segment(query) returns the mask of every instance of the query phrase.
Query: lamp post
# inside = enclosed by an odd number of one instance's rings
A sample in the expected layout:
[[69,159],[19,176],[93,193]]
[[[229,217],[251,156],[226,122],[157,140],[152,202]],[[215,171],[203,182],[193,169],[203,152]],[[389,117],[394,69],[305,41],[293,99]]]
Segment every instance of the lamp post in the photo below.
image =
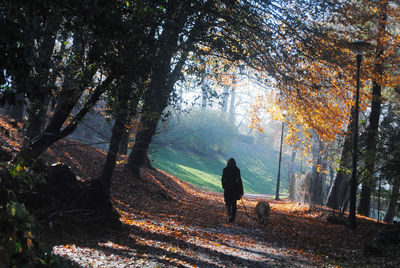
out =
[[[277,176],[276,193],[275,200],[280,200],[279,196],[280,184],[280,174],[281,166],[282,148],[283,141],[284,125],[284,121],[282,120],[281,134],[280,145],[279,157],[278,172]],[[283,117],[284,117],[286,113],[284,112],[282,112]]]
[[352,48],[357,54],[357,79],[355,101],[355,106],[353,119],[354,121],[354,126],[353,135],[354,133],[353,142],[352,165],[352,173],[350,183],[350,201],[349,220],[348,224],[350,229],[355,229],[357,224],[356,221],[356,204],[357,182],[357,172],[358,150],[358,135],[359,127],[358,129],[359,119],[359,98],[360,78],[362,58],[363,53],[370,45],[369,43],[362,41],[355,41],[350,44],[350,48]]

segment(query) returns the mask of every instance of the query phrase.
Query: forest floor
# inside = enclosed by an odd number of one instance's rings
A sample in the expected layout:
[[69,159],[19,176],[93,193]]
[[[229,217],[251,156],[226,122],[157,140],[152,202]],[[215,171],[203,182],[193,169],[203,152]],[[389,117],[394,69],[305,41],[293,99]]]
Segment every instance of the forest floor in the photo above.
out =
[[[235,223],[228,223],[222,195],[198,189],[179,179],[160,170],[141,169],[142,179],[135,178],[129,171],[124,168],[125,161],[122,157],[117,163],[112,186],[112,201],[120,216],[123,228],[117,229],[85,228],[85,222],[74,228],[58,228],[53,231],[48,230],[45,236],[54,253],[67,259],[81,267],[258,267],[395,267],[400,260],[389,256],[377,258],[363,256],[363,245],[371,239],[382,224],[371,219],[359,217],[357,230],[351,230],[343,226],[328,223],[325,219],[329,212],[325,207],[312,207],[287,200],[268,200],[271,206],[271,214],[267,224],[259,224],[253,218],[253,210],[259,198],[248,197],[238,204],[238,214]],[[69,165],[80,180],[90,180],[98,177],[105,159],[105,151],[66,138],[53,145],[45,159]]]
[[[334,225],[325,220],[330,211],[325,208],[296,203],[289,200],[268,200],[271,206],[270,220],[265,225],[255,222],[253,210],[259,198],[244,198],[244,203],[238,202],[238,216],[233,224],[228,223],[222,195],[205,191],[194,187],[176,177],[159,170],[142,169],[142,179],[137,179],[124,168],[125,160],[120,158],[113,180],[112,193],[113,204],[120,214],[124,227],[122,231],[98,230],[90,234],[86,232],[56,232],[56,242],[53,248],[54,253],[63,256],[84,267],[159,267],[172,266],[195,267],[364,267],[384,267],[395,266],[394,259],[365,257],[363,253],[364,244],[372,239],[381,224],[372,219],[359,217],[359,224],[356,230],[351,230],[341,225]],[[92,179],[97,177],[106,156],[103,151],[69,140],[64,140],[54,145],[50,153],[61,162],[70,165],[78,176],[85,179]]]

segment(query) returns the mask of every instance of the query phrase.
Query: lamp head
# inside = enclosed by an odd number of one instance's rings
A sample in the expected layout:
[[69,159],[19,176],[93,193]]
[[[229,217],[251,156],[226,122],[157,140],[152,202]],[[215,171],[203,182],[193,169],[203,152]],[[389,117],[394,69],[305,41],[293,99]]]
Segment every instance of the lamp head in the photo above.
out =
[[353,51],[357,53],[357,55],[362,55],[364,51],[369,49],[372,45],[370,43],[363,41],[354,41],[349,44],[349,46]]

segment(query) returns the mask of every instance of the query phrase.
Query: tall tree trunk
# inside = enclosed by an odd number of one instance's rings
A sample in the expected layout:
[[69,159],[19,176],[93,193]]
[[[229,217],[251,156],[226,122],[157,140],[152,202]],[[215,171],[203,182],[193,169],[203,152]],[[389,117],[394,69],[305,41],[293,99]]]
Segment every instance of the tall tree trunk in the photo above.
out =
[[[140,177],[140,168],[146,165],[146,155],[160,119],[164,110],[167,106],[169,101],[169,96],[173,89],[173,84],[170,87],[166,86],[169,69],[169,60],[165,59],[161,61],[166,64],[160,68],[153,74],[151,87],[145,95],[140,124],[141,129],[137,131],[134,145],[128,159],[127,167],[138,177]],[[165,55],[171,57],[173,55]]]
[[[177,73],[181,71],[183,65],[189,53],[186,52],[181,55],[179,62],[175,67],[173,73],[170,77],[166,74],[170,72],[161,68],[156,72],[154,74],[151,87],[145,96],[144,101],[140,124],[141,129],[137,131],[135,138],[135,143],[129,156],[127,166],[136,176],[140,177],[140,168],[149,163],[147,155],[148,150],[157,127],[158,123],[162,116],[164,110],[168,105],[169,101],[169,97],[173,90],[177,77]],[[164,67],[164,68],[168,67],[169,71],[169,65]],[[167,60],[163,61],[167,63]]]
[[395,178],[393,183],[392,190],[390,195],[390,199],[386,213],[385,217],[384,218],[384,222],[391,223],[393,222],[393,219],[396,214],[397,206],[399,205],[397,205],[399,194],[400,178]]
[[312,154],[312,159],[313,164],[312,169],[312,175],[313,181],[312,179],[311,194],[311,202],[314,204],[320,204],[321,202],[322,184],[322,177],[319,171],[319,166],[322,166],[321,144],[321,142],[319,138],[316,134],[313,135]]
[[52,57],[55,44],[55,36],[54,32],[49,32],[47,31],[42,43],[39,52],[38,59],[39,63],[36,69],[36,73],[33,81],[31,82],[34,84],[29,99],[29,104],[27,108],[28,116],[28,124],[26,128],[24,143],[29,142],[40,135],[45,126],[46,116],[51,94],[51,90],[54,86],[55,76],[51,77],[51,71],[54,67],[51,56]]
[[[351,130],[354,128],[353,125],[354,120],[352,118],[348,127],[348,131],[346,135],[342,150],[341,155],[340,161],[337,173],[332,185],[328,194],[326,206],[327,206],[333,209],[339,209],[343,204],[347,198],[346,193],[348,193],[345,188],[349,186],[348,182],[349,180],[349,173],[351,169],[352,161],[352,152],[353,134]],[[354,111],[350,114],[354,115]]]
[[378,136],[379,120],[381,112],[381,85],[384,74],[383,60],[384,52],[384,38],[386,37],[385,33],[387,22],[387,13],[388,1],[384,0],[379,2],[379,19],[377,43],[374,71],[375,76],[373,80],[372,95],[371,112],[369,118],[369,126],[367,130],[366,155],[365,163],[366,167],[365,177],[363,177],[362,188],[360,197],[360,201],[358,209],[358,213],[369,217],[371,194],[375,187],[375,178],[374,174],[377,142]]
[[[157,125],[161,117],[164,110],[167,106],[169,101],[169,97],[173,89],[174,84],[167,86],[168,82],[168,75],[170,72],[170,64],[173,54],[169,51],[164,51],[164,54],[160,55],[158,59],[160,63],[159,65],[155,65],[150,87],[144,96],[144,100],[140,123],[141,129],[136,133],[134,145],[128,159],[127,167],[138,177],[140,177],[140,168],[144,166],[146,162],[146,155],[153,137],[156,131]],[[171,33],[172,37],[174,37],[174,33]],[[177,39],[177,32],[176,34],[175,39]]]
[[128,96],[124,96],[127,94],[121,94],[121,98],[119,98],[119,106],[115,120],[114,126],[112,130],[112,135],[107,155],[106,159],[100,178],[106,194],[109,199],[111,190],[112,175],[115,168],[115,164],[122,137],[125,130],[125,126],[128,113]]
[[[178,61],[174,66],[171,72],[171,60],[176,52],[173,48],[177,46],[179,36],[180,26],[183,27],[183,21],[174,21],[166,22],[165,30],[160,37],[160,44],[165,44],[159,50],[159,54],[155,57],[153,70],[150,87],[144,97],[144,102],[141,117],[141,130],[137,131],[134,145],[128,159],[127,167],[138,177],[140,177],[140,168],[146,164],[148,150],[153,137],[156,131],[157,125],[161,117],[164,110],[167,106],[175,84],[179,77],[180,73],[189,53],[189,49],[192,45],[197,34],[198,26],[196,22],[186,42],[186,48],[182,51]],[[185,20],[182,16],[179,18]]]

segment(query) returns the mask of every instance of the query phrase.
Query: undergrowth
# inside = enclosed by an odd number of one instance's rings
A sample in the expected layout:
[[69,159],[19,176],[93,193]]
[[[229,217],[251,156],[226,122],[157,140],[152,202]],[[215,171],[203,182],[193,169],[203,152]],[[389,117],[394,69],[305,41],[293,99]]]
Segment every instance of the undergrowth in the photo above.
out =
[[0,260],[0,267],[71,267],[72,264],[57,256],[51,254],[51,249],[47,249],[40,236],[41,230],[40,225],[36,219],[31,213],[23,202],[23,196],[31,193],[36,185],[44,182],[43,176],[35,173],[21,162],[16,164],[10,164],[2,163],[0,166]]

